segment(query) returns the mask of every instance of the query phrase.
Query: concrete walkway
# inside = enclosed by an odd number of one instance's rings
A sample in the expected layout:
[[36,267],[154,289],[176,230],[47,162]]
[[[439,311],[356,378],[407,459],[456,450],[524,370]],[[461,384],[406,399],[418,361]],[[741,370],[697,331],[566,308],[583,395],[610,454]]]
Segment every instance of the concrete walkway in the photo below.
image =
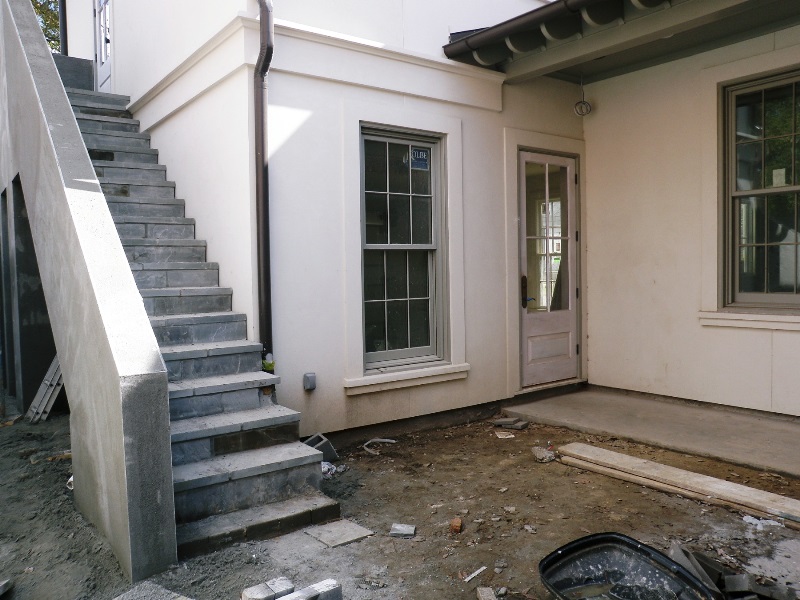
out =
[[738,464],[800,477],[800,418],[774,416],[731,409],[715,405],[705,405],[669,400],[661,400],[637,395],[602,391],[588,390],[507,407],[503,411],[511,416],[542,424],[560,426],[589,433],[615,436],[691,454],[712,457]]

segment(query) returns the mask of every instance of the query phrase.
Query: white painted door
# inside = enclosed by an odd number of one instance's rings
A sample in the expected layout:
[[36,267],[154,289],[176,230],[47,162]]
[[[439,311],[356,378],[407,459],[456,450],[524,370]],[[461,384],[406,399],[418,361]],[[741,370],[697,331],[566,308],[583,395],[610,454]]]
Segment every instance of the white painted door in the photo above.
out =
[[520,218],[520,279],[522,388],[574,378],[579,376],[577,260],[576,171],[575,159],[570,158],[521,151],[519,160]]
[[95,0],[95,51],[96,63],[95,67],[96,81],[96,89],[99,91],[111,92],[111,62],[110,58],[111,46],[111,0]]

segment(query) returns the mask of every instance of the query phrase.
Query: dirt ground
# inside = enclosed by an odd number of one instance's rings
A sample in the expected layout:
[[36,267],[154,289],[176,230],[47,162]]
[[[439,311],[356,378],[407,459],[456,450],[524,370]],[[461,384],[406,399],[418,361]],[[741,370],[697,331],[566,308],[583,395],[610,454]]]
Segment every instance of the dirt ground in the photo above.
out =
[[[673,541],[707,553],[734,567],[784,583],[800,582],[800,532],[775,526],[758,527],[745,523],[741,514],[555,463],[540,464],[533,461],[532,446],[581,441],[800,499],[800,480],[610,438],[586,435],[560,428],[532,426],[509,439],[499,439],[489,421],[395,437],[397,444],[375,444],[381,455],[372,456],[359,447],[339,449],[346,470],[325,483],[324,491],[341,502],[343,516],[376,532],[372,537],[338,548],[328,548],[302,531],[276,539],[235,545],[225,550],[182,562],[151,580],[196,600],[237,599],[244,588],[277,576],[288,576],[298,588],[332,576],[343,584],[345,599],[474,599],[477,586],[507,587],[509,599],[548,598],[536,571],[539,560],[562,544],[592,532],[618,531],[665,551]],[[2,600],[111,599],[130,588],[106,542],[76,510],[68,487],[70,460],[47,459],[69,449],[69,417],[60,416],[34,426],[22,423],[0,429],[0,580],[12,578],[16,588]],[[392,523],[416,524],[418,534],[412,539],[398,539],[387,536]],[[448,532],[451,518],[463,519],[464,531],[458,535]],[[462,579],[484,565],[489,568],[466,584]]]

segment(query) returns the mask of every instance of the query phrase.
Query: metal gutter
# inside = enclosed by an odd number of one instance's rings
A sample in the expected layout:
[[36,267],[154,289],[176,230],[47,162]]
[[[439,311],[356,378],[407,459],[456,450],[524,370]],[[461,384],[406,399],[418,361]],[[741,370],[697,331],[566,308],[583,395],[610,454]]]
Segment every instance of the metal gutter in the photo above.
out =
[[515,33],[537,29],[541,24],[565,17],[579,14],[582,8],[602,2],[607,0],[555,0],[549,4],[529,12],[450,43],[443,47],[444,52],[447,57],[453,59],[478,49],[482,47],[504,42],[505,38]]
[[274,51],[274,25],[272,0],[258,0],[260,21],[260,52],[255,66],[254,81],[255,151],[256,165],[257,260],[258,278],[259,332],[263,356],[272,351],[273,340],[272,319],[270,244],[269,213],[269,190],[267,142],[267,106],[268,90],[267,75],[269,71]]
[[66,6],[67,0],[59,0],[59,25],[60,47],[60,53],[65,56],[68,56],[67,21],[67,15]]

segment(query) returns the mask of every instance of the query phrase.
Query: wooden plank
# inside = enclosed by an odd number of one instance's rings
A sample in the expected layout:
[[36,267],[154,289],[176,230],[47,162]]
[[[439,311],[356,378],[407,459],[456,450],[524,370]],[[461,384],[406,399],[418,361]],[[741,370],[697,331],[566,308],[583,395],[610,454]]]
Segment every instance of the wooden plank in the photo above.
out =
[[26,414],[26,419],[31,423],[36,423],[39,421],[52,388],[55,384],[55,374],[57,370],[60,372],[60,367],[57,355],[53,360]]
[[567,456],[562,456],[558,460],[566,465],[616,478],[625,481],[649,487],[656,490],[677,495],[708,504],[727,508],[762,518],[776,520],[791,529],[800,530],[800,523],[788,520],[745,506],[717,498],[710,497],[699,493],[655,481],[614,469],[602,466],[582,460]]
[[800,501],[730,482],[642,459],[580,443],[572,443],[559,448],[559,454],[576,458],[592,463],[700,494],[707,497],[722,500],[758,510],[771,516],[800,523]]

